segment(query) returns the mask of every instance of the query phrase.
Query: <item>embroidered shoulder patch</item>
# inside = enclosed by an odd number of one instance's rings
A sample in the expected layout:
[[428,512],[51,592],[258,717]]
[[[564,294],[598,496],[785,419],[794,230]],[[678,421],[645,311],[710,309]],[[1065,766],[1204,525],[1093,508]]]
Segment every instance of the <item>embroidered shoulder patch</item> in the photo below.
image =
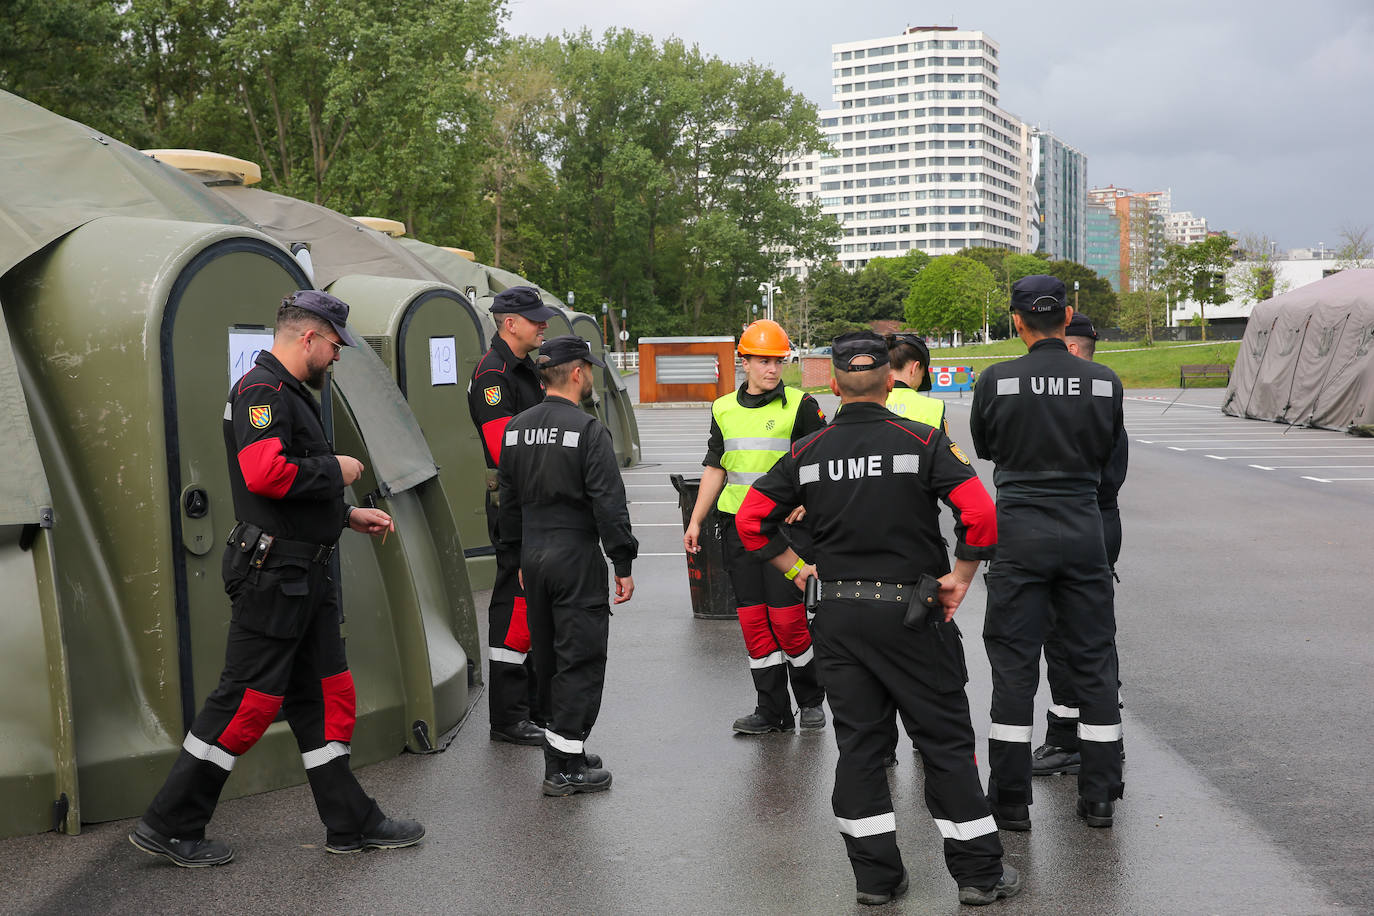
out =
[[949,447],[952,454],[959,460],[966,465],[970,465],[970,461],[957,445],[952,440]]
[[501,401],[501,389],[497,386],[493,386],[484,389],[484,396],[486,403],[490,406],[498,405]]
[[251,406],[249,412],[249,417],[250,423],[254,428],[261,429],[267,428],[272,423],[272,415],[270,405],[261,405],[259,406]]

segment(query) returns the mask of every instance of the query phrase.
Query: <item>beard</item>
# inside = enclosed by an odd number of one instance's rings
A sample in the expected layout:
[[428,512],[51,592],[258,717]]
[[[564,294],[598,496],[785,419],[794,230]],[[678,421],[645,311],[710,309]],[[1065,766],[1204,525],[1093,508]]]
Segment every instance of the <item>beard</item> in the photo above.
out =
[[326,364],[318,367],[313,367],[307,366],[307,375],[304,381],[307,386],[317,391],[322,391],[323,386],[326,378],[329,366]]
[[587,401],[593,397],[594,391],[594,383],[589,373],[583,382],[581,393],[581,401]]

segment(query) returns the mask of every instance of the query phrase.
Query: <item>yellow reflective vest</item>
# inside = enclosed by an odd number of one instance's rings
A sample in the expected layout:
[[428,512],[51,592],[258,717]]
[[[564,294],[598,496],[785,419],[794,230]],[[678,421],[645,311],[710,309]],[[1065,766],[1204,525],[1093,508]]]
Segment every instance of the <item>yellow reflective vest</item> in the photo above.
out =
[[793,428],[805,392],[786,386],[783,391],[784,396],[757,407],[745,407],[739,403],[737,390],[713,401],[712,414],[725,442],[720,464],[726,473],[726,482],[717,502],[718,511],[732,514],[737,513],[751,484],[763,476],[790,447]]
[[943,401],[926,396],[909,387],[894,387],[888,396],[886,403],[887,409],[904,418],[938,428],[948,433],[945,417],[945,405]]

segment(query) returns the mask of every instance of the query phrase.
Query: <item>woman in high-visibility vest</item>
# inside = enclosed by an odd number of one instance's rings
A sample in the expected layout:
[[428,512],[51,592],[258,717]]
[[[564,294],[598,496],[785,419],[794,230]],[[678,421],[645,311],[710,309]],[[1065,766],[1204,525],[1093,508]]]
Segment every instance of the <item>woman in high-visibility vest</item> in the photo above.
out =
[[752,482],[763,476],[796,441],[826,426],[826,420],[815,399],[801,390],[781,385],[781,366],[790,352],[790,341],[781,326],[767,319],[753,322],[742,333],[738,347],[747,378],[739,389],[713,402],[711,427],[699,491],[683,540],[688,553],[698,552],[701,527],[714,503],[721,514],[721,537],[758,698],[755,711],[734,721],[733,728],[738,734],[757,735],[791,730],[797,725],[788,693],[789,678],[800,712],[801,729],[823,729],[826,719],[821,704],[825,695],[815,676],[810,634],[800,591],[785,576],[744,549],[733,520]]
[[949,435],[944,402],[920,393],[930,390],[932,385],[929,375],[930,357],[927,345],[915,333],[888,334],[886,340],[889,350],[890,368],[894,383],[885,405],[889,410],[905,418],[939,428]]

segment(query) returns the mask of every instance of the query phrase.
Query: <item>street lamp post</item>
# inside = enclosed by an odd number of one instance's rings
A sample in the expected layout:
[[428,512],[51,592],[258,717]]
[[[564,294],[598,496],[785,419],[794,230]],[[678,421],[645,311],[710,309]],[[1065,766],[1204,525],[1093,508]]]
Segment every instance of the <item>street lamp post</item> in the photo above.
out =
[[764,281],[758,285],[758,290],[764,294],[765,319],[774,320],[774,294],[780,287],[769,281]]
[[627,313],[627,309],[621,308],[621,334],[624,335],[620,348],[622,352],[626,351],[628,342]]
[[1074,308],[1075,312],[1079,312],[1079,290],[1080,284],[1078,280],[1074,280],[1074,289],[1075,297]]
[[607,302],[603,302],[601,308],[603,317],[602,321],[603,341],[603,350],[607,349],[608,343],[608,336],[607,327],[609,319],[608,313],[609,307]]
[[571,308],[575,303],[575,294],[573,290],[569,290],[567,297],[567,303]]

